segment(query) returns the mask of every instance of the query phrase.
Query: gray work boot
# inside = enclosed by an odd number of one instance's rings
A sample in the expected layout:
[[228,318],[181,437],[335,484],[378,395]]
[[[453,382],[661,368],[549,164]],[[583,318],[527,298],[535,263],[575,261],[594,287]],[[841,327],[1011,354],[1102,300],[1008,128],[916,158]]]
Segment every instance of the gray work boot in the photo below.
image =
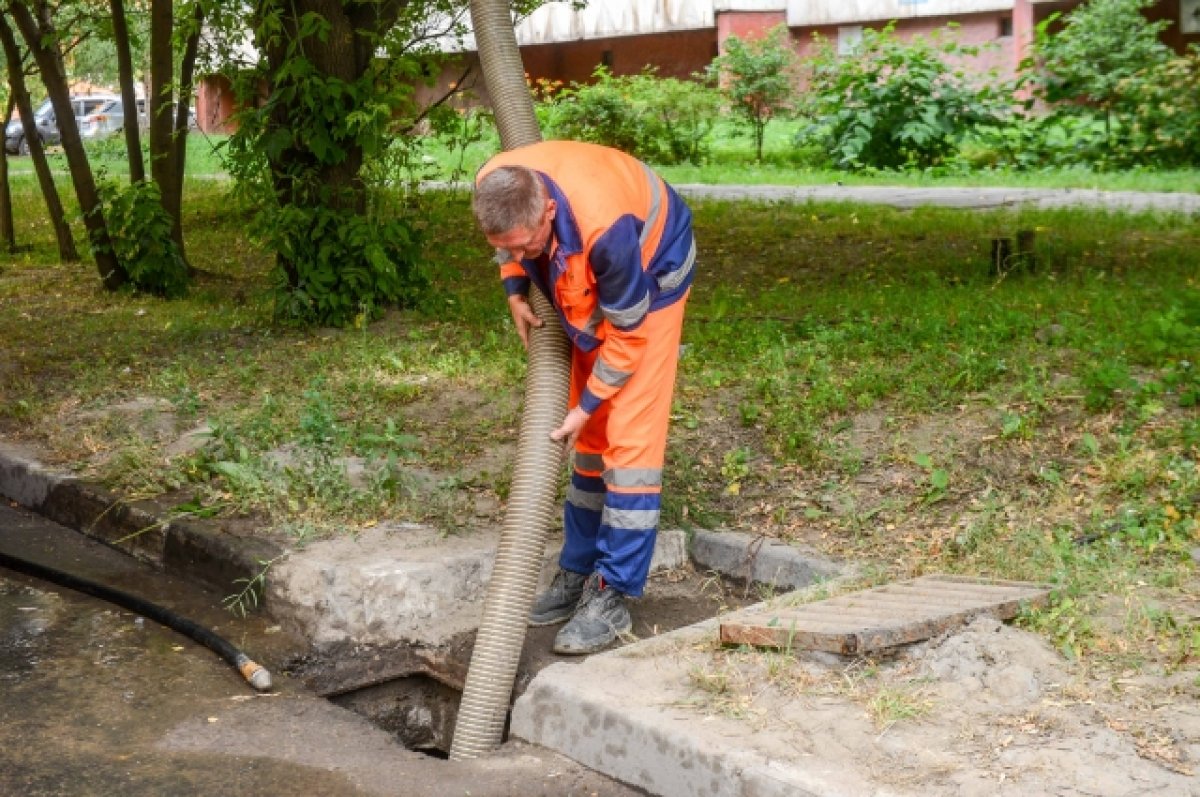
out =
[[528,620],[530,626],[541,626],[550,625],[567,620],[573,613],[578,603],[588,576],[560,568],[548,589],[536,597]]
[[553,651],[560,654],[587,654],[601,650],[611,644],[618,636],[629,632],[633,626],[623,593],[603,584],[600,574],[594,574],[587,579],[576,610],[569,623],[556,634]]

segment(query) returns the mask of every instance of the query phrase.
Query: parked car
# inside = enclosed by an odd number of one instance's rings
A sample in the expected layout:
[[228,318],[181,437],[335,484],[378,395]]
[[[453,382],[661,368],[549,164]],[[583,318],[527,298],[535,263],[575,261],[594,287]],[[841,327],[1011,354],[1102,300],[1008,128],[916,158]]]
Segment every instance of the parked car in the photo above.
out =
[[[91,113],[77,118],[81,136],[85,140],[99,140],[120,133],[124,128],[125,116],[123,102],[120,98],[116,98]],[[145,100],[140,98],[136,100],[138,124],[139,129],[148,129]]]
[[[111,95],[72,96],[71,101],[81,137],[85,140],[96,140],[108,137],[122,130],[124,125],[124,110],[121,98]],[[34,111],[35,125],[44,144],[53,145],[61,142],[61,136],[50,101],[46,100]],[[5,134],[5,149],[11,154],[28,155],[28,143],[25,139],[24,128],[19,119],[13,119],[7,126]],[[144,99],[137,99],[139,125],[145,128],[146,122]]]

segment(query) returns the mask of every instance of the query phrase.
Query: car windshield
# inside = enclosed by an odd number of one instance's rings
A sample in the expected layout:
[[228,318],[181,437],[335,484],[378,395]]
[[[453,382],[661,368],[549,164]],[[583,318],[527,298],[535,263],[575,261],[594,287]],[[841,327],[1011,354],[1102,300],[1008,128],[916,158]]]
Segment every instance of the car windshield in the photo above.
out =
[[113,100],[105,98],[99,99],[84,99],[82,102],[82,115],[86,116],[98,112]]

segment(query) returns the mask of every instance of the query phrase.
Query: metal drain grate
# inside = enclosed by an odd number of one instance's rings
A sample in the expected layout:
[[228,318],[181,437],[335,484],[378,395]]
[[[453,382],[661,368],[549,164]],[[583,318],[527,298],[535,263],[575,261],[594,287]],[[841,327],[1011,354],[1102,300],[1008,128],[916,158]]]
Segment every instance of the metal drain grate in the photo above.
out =
[[915,579],[794,607],[775,608],[739,614],[720,624],[721,642],[728,644],[747,644],[772,648],[818,650],[850,655],[867,653],[925,639],[961,625],[978,616],[987,615],[1002,620],[1012,619],[1023,606],[1044,604],[1050,597],[1050,587],[1037,583],[993,580],[943,575],[931,575]]

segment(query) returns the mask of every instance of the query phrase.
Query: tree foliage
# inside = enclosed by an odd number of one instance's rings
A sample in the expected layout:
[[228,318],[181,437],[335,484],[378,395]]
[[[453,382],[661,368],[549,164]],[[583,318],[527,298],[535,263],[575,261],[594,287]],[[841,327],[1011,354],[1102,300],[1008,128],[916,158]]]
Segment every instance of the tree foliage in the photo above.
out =
[[1035,35],[1033,75],[1044,99],[1050,103],[1069,102],[1093,105],[1111,112],[1126,95],[1127,80],[1168,60],[1171,54],[1169,48],[1159,40],[1159,35],[1170,23],[1166,21],[1150,22],[1142,15],[1142,10],[1154,4],[1154,0],[1088,0],[1063,17],[1061,30],[1054,30],[1060,16],[1053,15],[1038,26]]
[[189,282],[188,267],[172,237],[172,219],[164,208],[157,183],[144,180],[123,186],[112,181],[101,183],[100,190],[114,253],[126,270],[131,288],[167,298],[176,298],[187,293]]
[[765,128],[771,119],[789,109],[795,92],[796,57],[790,42],[790,35],[786,26],[778,25],[760,38],[745,40],[732,36],[725,40],[725,52],[712,61],[710,69],[717,78],[733,112],[747,124],[754,139],[757,159],[761,161]]
[[406,3],[399,0],[360,3],[355,0],[260,0],[251,19],[255,47],[264,56],[255,63],[229,73],[241,101],[237,132],[229,143],[230,169],[258,210],[251,230],[277,255],[279,292],[276,307],[282,317],[308,323],[346,325],[375,317],[385,306],[413,302],[423,282],[418,262],[419,238],[416,224],[384,200],[397,176],[386,167],[393,158],[403,161],[415,120],[420,116],[414,87],[437,72],[440,62],[432,44],[438,35],[455,32],[461,8],[447,2]]
[[1126,146],[1133,162],[1168,167],[1194,166],[1200,164],[1200,48],[1194,47],[1189,53],[1138,71],[1116,87],[1130,111]]
[[803,137],[823,142],[839,167],[851,169],[927,168],[944,162],[956,153],[963,135],[974,128],[1002,123],[1013,103],[1007,86],[969,75],[952,63],[978,53],[978,48],[963,46],[950,37],[939,35],[902,40],[895,34],[893,23],[880,30],[864,30],[860,45],[851,55],[839,55],[832,42],[817,36],[817,52],[810,63],[810,82],[801,111],[812,122]]

